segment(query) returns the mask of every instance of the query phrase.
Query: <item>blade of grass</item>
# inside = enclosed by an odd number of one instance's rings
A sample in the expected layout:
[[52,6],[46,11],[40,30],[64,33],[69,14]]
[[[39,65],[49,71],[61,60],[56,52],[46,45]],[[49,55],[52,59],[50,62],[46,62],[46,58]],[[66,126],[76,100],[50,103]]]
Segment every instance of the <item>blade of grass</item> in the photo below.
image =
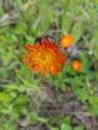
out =
[[63,3],[63,7],[62,5],[63,9],[63,12],[61,16],[61,28],[63,32],[64,34],[65,32],[65,31],[64,27],[66,23],[66,16],[68,9],[68,8],[70,4],[70,0],[64,0]]

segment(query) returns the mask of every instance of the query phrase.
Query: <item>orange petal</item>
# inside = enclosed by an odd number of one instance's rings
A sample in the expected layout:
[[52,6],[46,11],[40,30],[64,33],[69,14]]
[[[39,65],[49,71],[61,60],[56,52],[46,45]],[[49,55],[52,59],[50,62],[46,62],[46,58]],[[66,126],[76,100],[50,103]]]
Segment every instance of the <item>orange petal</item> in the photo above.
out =
[[51,65],[50,71],[53,75],[57,74],[60,70],[61,69],[57,66],[59,65],[53,65],[52,67]]
[[30,53],[24,53],[23,56],[25,56],[29,57],[30,55]]
[[29,66],[28,64],[28,69],[32,70],[33,71],[37,74],[40,70],[40,68],[36,65],[34,65],[30,64]]
[[25,45],[25,47],[23,47],[27,50],[34,51],[37,49],[33,46],[31,45]]
[[57,58],[57,62],[62,65],[64,66],[64,59],[61,58]]
[[44,38],[42,38],[41,43],[42,41],[42,46],[46,47],[48,44],[47,40]]
[[26,64],[30,62],[30,59],[28,58],[23,58],[22,61],[25,65]]
[[55,48],[54,52],[55,50],[55,53],[58,53],[60,49],[61,48]]
[[48,69],[44,69],[43,71],[42,69],[42,76],[44,76],[48,74],[49,73]]
[[67,55],[64,53],[59,53],[56,55],[61,56],[62,56],[62,57]]
[[50,46],[51,48],[55,48],[56,46],[56,44],[55,43],[51,43]]
[[39,48],[40,47],[40,43],[38,42],[36,42],[36,47]]

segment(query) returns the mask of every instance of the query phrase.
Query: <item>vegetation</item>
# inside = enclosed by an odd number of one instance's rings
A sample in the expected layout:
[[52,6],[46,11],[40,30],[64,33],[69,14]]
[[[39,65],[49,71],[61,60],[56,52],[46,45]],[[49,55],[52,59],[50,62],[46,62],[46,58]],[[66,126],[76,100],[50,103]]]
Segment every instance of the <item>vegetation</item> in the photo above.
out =
[[[20,128],[17,124],[25,120],[23,127],[27,124],[28,128],[23,130],[28,130],[31,125],[33,130],[35,125],[40,126],[45,125],[45,130],[85,130],[83,129],[89,130],[82,124],[72,125],[72,117],[69,113],[68,115],[62,112],[55,113],[55,107],[52,113],[43,106],[42,100],[47,102],[47,98],[44,97],[48,90],[55,95],[52,103],[63,104],[65,99],[60,95],[65,95],[68,89],[70,88],[71,92],[74,96],[78,102],[82,104],[80,109],[87,114],[92,117],[98,116],[98,4],[97,0],[55,0],[57,1],[51,0],[19,0],[15,1],[7,0],[1,0],[0,3],[0,49],[0,111],[0,130],[20,130]],[[52,35],[57,42],[63,34],[71,34],[73,38],[73,47],[71,51],[67,55],[65,62],[66,64],[57,75],[53,76],[50,74],[43,78],[40,74],[36,75],[32,72],[28,70],[26,66],[22,62],[22,55],[24,52],[24,45],[27,43],[34,45],[35,38],[37,37],[47,35]],[[71,67],[72,62],[78,59],[81,64],[81,68],[79,72],[74,72]],[[47,116],[42,112],[46,110]],[[66,112],[66,106],[65,109]]]

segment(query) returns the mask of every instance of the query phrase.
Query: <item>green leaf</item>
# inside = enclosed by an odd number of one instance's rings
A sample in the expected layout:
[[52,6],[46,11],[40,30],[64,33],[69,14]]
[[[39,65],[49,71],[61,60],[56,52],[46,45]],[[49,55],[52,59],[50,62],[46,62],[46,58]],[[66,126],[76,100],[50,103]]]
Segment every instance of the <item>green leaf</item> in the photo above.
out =
[[34,111],[31,113],[29,113],[28,118],[29,122],[34,125],[35,124],[36,124],[38,116],[36,112]]
[[73,42],[76,43],[77,43],[78,39],[79,40],[83,33],[83,25],[82,20],[80,23],[80,21],[76,23],[75,24],[72,30]]
[[66,15],[70,2],[70,0],[64,0],[63,3],[63,12],[61,18],[61,27],[64,33],[65,33],[65,29],[66,21]]
[[72,130],[72,129],[69,125],[65,124],[62,124],[61,126],[61,130]]
[[25,23],[23,21],[19,21],[19,23],[18,23],[13,31],[14,33],[20,35],[20,34],[24,34],[25,30]]
[[6,122],[3,126],[4,129],[1,130],[15,130],[14,126],[12,126],[14,125],[9,122]]
[[73,129],[74,130],[84,130],[83,126],[78,126]]
[[5,103],[6,101],[6,103],[10,102],[11,99],[6,93],[0,92],[0,101]]
[[43,123],[47,123],[48,121],[48,119],[42,117],[38,117],[38,121],[42,122]]
[[50,130],[60,130],[58,128],[50,127],[49,126]]

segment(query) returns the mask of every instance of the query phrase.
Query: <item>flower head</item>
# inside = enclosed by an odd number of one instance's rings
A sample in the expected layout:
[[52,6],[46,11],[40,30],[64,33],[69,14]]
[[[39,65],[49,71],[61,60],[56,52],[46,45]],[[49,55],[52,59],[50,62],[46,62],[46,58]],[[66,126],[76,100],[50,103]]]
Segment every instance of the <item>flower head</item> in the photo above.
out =
[[50,43],[46,38],[42,38],[41,40],[41,44],[37,41],[34,46],[30,45],[25,45],[25,49],[29,51],[29,52],[22,55],[26,57],[22,59],[24,60],[22,60],[24,64],[28,64],[28,68],[36,73],[38,73],[41,69],[42,73],[43,76],[48,74],[50,70],[50,72],[54,75],[57,74],[60,70],[59,64],[63,65],[64,67],[64,58],[65,54],[60,52],[60,48],[57,47],[55,43]]
[[71,66],[73,70],[77,72],[78,71],[80,70],[81,66],[79,61],[77,60],[76,60],[72,62]]
[[63,35],[60,40],[60,43],[63,48],[67,48],[71,46],[72,42],[72,36],[70,35]]

